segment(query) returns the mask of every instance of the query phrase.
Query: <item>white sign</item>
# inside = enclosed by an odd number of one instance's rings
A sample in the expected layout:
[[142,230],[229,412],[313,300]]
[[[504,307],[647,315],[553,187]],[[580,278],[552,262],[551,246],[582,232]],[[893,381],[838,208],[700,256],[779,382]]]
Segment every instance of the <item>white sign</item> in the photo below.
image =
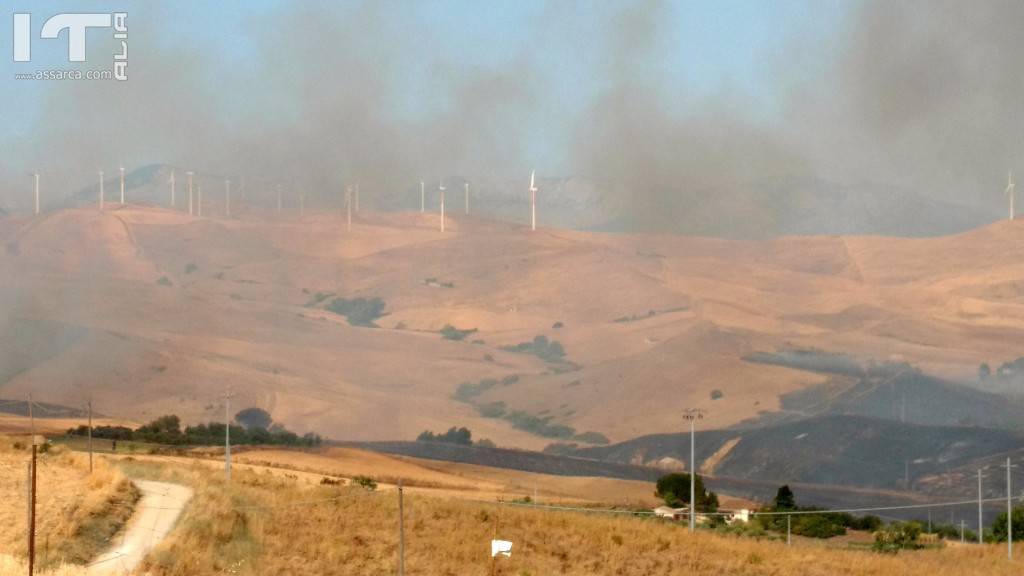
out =
[[510,558],[513,544],[511,541],[499,540],[491,540],[491,556],[494,557],[498,555],[503,555]]
[[[42,39],[58,39],[63,31],[67,30],[68,62],[86,62],[86,38],[88,28],[113,28],[115,44],[118,48],[113,57],[113,77],[118,80],[127,80],[127,14],[122,12],[112,13],[63,13],[52,16],[43,23],[38,36]],[[32,16],[28,13],[14,13],[13,18],[13,58],[15,62],[31,62],[32,30]]]

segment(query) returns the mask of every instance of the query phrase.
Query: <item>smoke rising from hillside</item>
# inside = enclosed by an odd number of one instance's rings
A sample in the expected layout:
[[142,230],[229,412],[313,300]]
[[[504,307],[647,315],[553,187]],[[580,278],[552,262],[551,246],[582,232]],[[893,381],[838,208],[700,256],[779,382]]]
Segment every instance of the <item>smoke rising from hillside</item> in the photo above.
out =
[[[999,210],[1006,171],[1024,158],[1024,116],[1017,112],[1024,84],[1017,62],[1024,40],[1014,27],[1024,19],[1024,5],[1008,0],[969,5],[952,1],[891,3],[868,1],[852,6],[839,31],[798,38],[765,68],[776,72],[761,95],[726,86],[712,97],[699,95],[665,72],[667,47],[685,49],[687,39],[673,35],[670,3],[647,0],[612,7],[596,34],[579,24],[579,11],[555,7],[542,10],[514,53],[494,66],[459,63],[435,48],[440,32],[417,22],[402,3],[378,2],[339,6],[295,4],[268,16],[252,17],[250,47],[239,56],[209,55],[199,46],[163,37],[151,17],[136,16],[131,80],[125,84],[72,82],[50,90],[30,137],[2,170],[8,204],[24,205],[10,196],[27,186],[24,173],[42,166],[46,185],[71,189],[89,181],[100,166],[113,174],[118,163],[169,162],[205,173],[247,177],[254,188],[281,181],[288,190],[339,203],[344,184],[359,181],[368,194],[397,194],[419,182],[456,174],[479,180],[515,178],[537,163],[537,136],[566,143],[564,172],[590,176],[608,184],[625,230],[664,229],[744,236],[741,230],[778,231],[801,208],[814,205],[786,182],[888,183],[935,198]],[[552,36],[580,34],[588,57],[567,56],[589,80],[569,108],[554,95],[562,82],[544,62],[563,47]],[[767,121],[754,103],[768,94],[781,97],[782,117]]]

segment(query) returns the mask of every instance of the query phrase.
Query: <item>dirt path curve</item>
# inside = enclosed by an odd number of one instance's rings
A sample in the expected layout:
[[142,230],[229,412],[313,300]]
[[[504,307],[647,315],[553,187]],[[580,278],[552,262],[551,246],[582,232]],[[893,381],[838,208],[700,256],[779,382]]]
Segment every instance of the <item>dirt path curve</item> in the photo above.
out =
[[133,482],[142,494],[134,512],[114,547],[101,555],[88,565],[87,573],[91,576],[119,576],[131,574],[144,557],[171,531],[193,494],[191,489],[178,484],[138,480]]

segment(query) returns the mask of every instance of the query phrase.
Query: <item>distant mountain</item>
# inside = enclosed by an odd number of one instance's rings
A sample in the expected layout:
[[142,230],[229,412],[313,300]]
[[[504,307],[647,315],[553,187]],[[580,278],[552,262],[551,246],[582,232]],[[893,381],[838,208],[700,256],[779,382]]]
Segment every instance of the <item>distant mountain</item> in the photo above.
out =
[[[879,489],[896,489],[914,485],[916,479],[942,473],[979,458],[1016,449],[1024,442],[1024,433],[975,427],[924,426],[858,416],[830,415],[756,429],[737,431],[707,431],[696,434],[696,459],[700,470],[710,475],[762,481],[821,483]],[[687,432],[644,436],[614,445],[573,450],[568,455],[636,465],[663,465],[676,462],[688,469],[690,438]]]

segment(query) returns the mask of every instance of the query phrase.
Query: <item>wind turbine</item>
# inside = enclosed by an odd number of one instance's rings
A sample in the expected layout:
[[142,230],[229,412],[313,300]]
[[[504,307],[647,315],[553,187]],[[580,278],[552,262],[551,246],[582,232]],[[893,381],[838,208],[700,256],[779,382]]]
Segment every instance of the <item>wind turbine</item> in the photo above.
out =
[[34,174],[34,214],[39,216],[40,212],[40,191],[39,187],[40,179],[40,175],[37,171]]
[[443,183],[443,181],[439,181],[440,203],[440,214],[441,218],[440,223],[440,231],[443,233],[445,230],[445,192],[446,188]]
[[529,190],[531,195],[531,230],[536,231],[536,193],[538,190],[535,186],[535,171],[531,171],[531,177]]
[[353,193],[351,184],[346,187],[346,201],[347,223],[347,230],[351,232],[352,222],[352,195]]
[[1012,177],[1012,172],[1010,172],[1008,178],[1008,185],[1004,193],[1009,197],[1009,218],[1011,221],[1015,219],[1015,184]]
[[173,209],[176,205],[176,188],[175,171],[176,170],[172,169],[169,181],[170,187],[170,204]]
[[125,203],[125,169],[123,165],[119,167],[120,177],[120,196],[121,204],[124,205]]
[[101,212],[104,208],[104,173],[103,169],[98,171],[99,179],[99,208]]
[[188,198],[188,211],[190,216],[192,216],[194,212],[193,205],[193,181],[194,171],[186,171],[187,178]]

